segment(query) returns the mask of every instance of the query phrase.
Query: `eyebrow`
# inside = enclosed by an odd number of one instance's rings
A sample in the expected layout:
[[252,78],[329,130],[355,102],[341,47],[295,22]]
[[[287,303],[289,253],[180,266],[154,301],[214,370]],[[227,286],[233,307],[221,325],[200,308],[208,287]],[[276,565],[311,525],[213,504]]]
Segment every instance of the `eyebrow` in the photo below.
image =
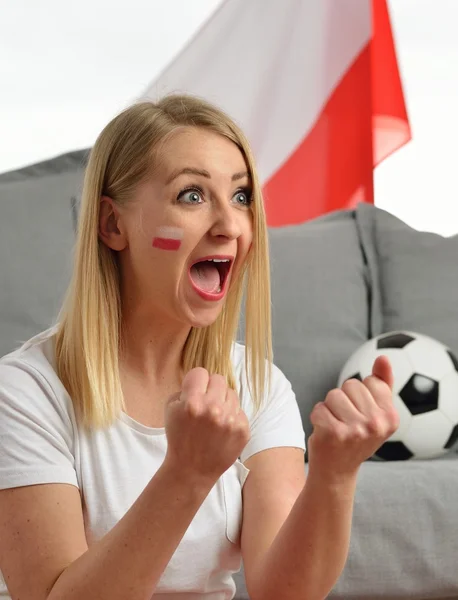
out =
[[[205,170],[202,170],[190,167],[187,167],[173,173],[167,181],[167,185],[171,183],[175,179],[181,175],[185,174],[189,174],[201,176],[211,179],[211,176],[209,172]],[[248,171],[242,171],[236,173],[232,175],[231,180],[233,181],[237,181],[245,177],[251,179],[250,175]]]

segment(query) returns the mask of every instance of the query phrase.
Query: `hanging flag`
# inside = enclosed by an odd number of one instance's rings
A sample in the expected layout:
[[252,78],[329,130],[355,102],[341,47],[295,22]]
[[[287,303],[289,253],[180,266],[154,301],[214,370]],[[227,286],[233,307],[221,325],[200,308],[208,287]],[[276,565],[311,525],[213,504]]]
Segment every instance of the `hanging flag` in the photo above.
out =
[[184,49],[147,89],[140,99],[156,99],[168,93],[183,92],[196,94],[220,106],[243,128],[253,148],[263,188],[269,226],[280,226],[302,222],[333,210],[352,207],[360,201],[373,202],[373,167],[410,139],[410,130],[404,101],[386,0],[284,0],[273,2],[262,0],[225,0]]

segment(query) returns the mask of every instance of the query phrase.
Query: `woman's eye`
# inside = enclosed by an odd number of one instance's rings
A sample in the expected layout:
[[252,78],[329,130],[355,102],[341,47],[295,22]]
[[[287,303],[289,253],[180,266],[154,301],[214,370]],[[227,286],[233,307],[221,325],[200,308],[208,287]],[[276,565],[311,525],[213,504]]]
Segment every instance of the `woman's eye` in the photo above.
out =
[[188,204],[197,204],[201,203],[203,194],[200,190],[192,189],[182,190],[178,196],[178,200]]
[[235,200],[237,204],[241,204],[245,206],[249,206],[251,204],[252,200],[252,194],[250,190],[238,190],[234,196]]

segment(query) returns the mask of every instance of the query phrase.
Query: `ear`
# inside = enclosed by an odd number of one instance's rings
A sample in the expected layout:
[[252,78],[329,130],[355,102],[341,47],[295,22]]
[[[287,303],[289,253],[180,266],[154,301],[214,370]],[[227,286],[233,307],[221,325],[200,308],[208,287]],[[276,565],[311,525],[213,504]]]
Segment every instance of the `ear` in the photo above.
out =
[[107,246],[113,250],[118,251],[124,250],[127,246],[127,238],[124,232],[124,228],[121,220],[121,216],[118,208],[110,197],[106,196],[102,196],[100,201],[99,224],[99,237]]

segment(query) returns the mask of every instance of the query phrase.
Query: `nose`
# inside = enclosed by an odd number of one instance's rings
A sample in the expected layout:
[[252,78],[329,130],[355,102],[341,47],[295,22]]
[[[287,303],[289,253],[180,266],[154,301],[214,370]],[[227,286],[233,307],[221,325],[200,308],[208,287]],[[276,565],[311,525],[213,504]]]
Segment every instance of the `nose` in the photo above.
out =
[[242,231],[239,212],[237,209],[229,205],[220,205],[214,208],[214,221],[210,231],[211,235],[217,237],[223,237],[227,239],[236,239],[241,235]]

